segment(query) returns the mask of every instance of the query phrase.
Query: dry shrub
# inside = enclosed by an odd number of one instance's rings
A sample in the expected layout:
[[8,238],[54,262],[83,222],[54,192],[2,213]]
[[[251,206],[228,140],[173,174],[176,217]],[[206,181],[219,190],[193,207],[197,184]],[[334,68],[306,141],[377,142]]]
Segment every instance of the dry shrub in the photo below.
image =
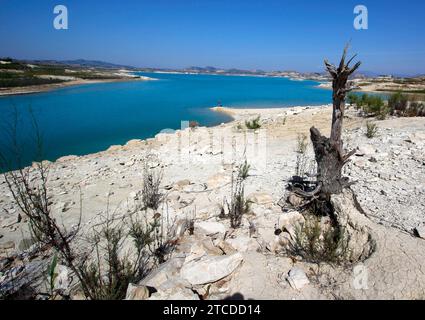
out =
[[313,215],[308,215],[305,220],[305,224],[299,225],[295,228],[295,237],[290,245],[289,252],[295,256],[300,256],[308,262],[319,263],[325,262],[332,264],[343,264],[348,261],[349,254],[348,245],[348,238],[344,229],[339,226],[327,225],[322,225],[321,218]]

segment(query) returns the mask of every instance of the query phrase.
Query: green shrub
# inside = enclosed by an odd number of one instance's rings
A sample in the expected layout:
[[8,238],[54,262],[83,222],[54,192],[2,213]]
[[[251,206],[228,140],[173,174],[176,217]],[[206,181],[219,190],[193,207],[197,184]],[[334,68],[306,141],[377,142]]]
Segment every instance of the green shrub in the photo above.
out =
[[367,94],[363,94],[361,98],[360,98],[358,102],[359,102],[359,106],[362,107],[367,106],[368,104],[369,99],[369,95]]
[[102,228],[93,238],[94,242],[93,245],[96,255],[96,259],[88,259],[80,266],[79,270],[85,286],[89,293],[90,299],[99,300],[116,300],[125,298],[127,288],[130,283],[136,281],[136,277],[139,269],[135,264],[133,264],[127,256],[120,256],[120,251],[126,237],[123,226],[117,225],[112,225],[109,220]]
[[249,176],[249,171],[251,167],[248,163],[246,159],[243,164],[240,166],[238,175],[242,180],[246,180]]
[[421,103],[417,102],[411,102],[409,106],[405,115],[409,117],[424,117],[425,115],[425,105]]
[[368,97],[364,100],[363,109],[367,114],[371,114],[376,115],[374,116],[380,115],[384,112],[385,108],[385,104],[383,99],[381,97],[377,96],[366,96]]
[[376,136],[377,132],[377,125],[374,123],[370,121],[369,120],[366,124],[366,136],[370,139]]
[[359,99],[358,95],[354,94],[355,93],[350,93],[347,97],[347,102],[352,105],[356,105],[357,107],[359,100]]
[[[78,268],[80,277],[84,283],[85,296],[93,300],[120,300],[125,298],[129,283],[137,283],[142,279],[156,266],[166,261],[167,254],[172,250],[173,246],[168,240],[168,230],[164,232],[164,225],[160,215],[156,214],[148,219],[146,212],[137,210],[129,214],[129,219],[118,219],[114,216],[107,216],[101,224],[93,229],[93,234],[90,238],[93,252],[89,259],[85,259]],[[131,245],[129,248],[125,244]],[[124,248],[128,248],[126,253]]]
[[[249,167],[246,161],[245,161],[238,173],[236,180],[232,177],[232,183],[231,190],[230,203],[226,200],[228,212],[228,216],[230,220],[231,227],[235,229],[241,226],[242,220],[243,215],[249,213],[251,204],[251,201],[245,198],[244,181],[248,175]],[[224,210],[224,206],[222,206],[221,215],[223,218],[226,217]]]
[[260,116],[258,116],[258,117],[254,119],[251,121],[245,121],[245,124],[248,129],[256,130],[257,129],[261,128],[260,120]]
[[157,210],[159,206],[163,199],[164,195],[160,191],[160,185],[162,181],[162,172],[158,172],[151,169],[149,167],[146,163],[144,166],[143,178],[142,197],[143,204],[145,209],[150,208],[154,210]]
[[290,244],[289,251],[293,256],[301,256],[305,261],[316,263],[320,263],[324,262],[332,264],[342,264],[348,261],[349,250],[348,249],[348,238],[344,229],[338,226],[326,225],[322,225],[321,218],[313,215],[308,215],[305,220],[304,224],[300,225],[295,228],[295,236],[293,240]]
[[233,188],[232,186],[232,191],[230,203],[227,203],[228,209],[228,213],[230,220],[231,227],[235,229],[241,226],[242,219],[243,215],[249,213],[250,209],[251,202],[245,198],[244,186],[239,180]]
[[390,110],[391,115],[397,115],[404,116],[404,114],[407,108],[408,104],[408,97],[400,92],[398,92],[391,95],[388,100],[388,106]]

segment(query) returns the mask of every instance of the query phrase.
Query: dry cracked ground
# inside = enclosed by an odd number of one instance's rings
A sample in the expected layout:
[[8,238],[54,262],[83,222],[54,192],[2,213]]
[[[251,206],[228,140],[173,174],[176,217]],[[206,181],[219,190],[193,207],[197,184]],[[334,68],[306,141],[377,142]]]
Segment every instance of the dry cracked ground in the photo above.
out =
[[[266,109],[216,110],[232,114],[236,121],[213,128],[188,129],[169,134],[161,134],[145,141],[133,140],[122,146],[114,146],[104,152],[80,157],[69,156],[52,163],[49,175],[49,189],[52,195],[52,207],[57,219],[69,227],[78,222],[81,199],[82,209],[83,234],[89,234],[92,226],[108,208],[124,214],[140,198],[143,176],[143,166],[147,163],[152,170],[163,171],[161,190],[167,197],[159,210],[168,223],[178,241],[170,259],[139,283],[129,287],[128,299],[386,299],[425,299],[425,242],[424,238],[425,208],[425,118],[392,118],[378,122],[377,136],[369,140],[365,135],[366,119],[358,117],[354,110],[348,110],[344,125],[344,139],[347,149],[356,148],[357,152],[345,169],[345,173],[355,184],[351,187],[357,199],[348,191],[332,199],[338,219],[351,233],[350,246],[363,258],[348,266],[342,267],[305,262],[299,257],[286,254],[287,239],[275,234],[275,228],[285,226],[288,231],[305,218],[298,211],[281,209],[288,179],[296,172],[297,134],[307,134],[312,124],[328,136],[330,128],[331,106],[283,109]],[[0,183],[0,254],[3,258],[12,256],[28,246],[22,238],[29,238],[27,222],[13,200],[2,177]],[[230,198],[233,176],[245,158],[251,166],[250,174],[245,183],[245,193],[252,202],[250,213],[243,217],[242,226],[235,230],[231,229],[229,220],[220,217],[222,205]],[[27,269],[21,265],[10,266],[0,274],[0,287]],[[252,119],[261,115],[262,128],[256,131],[243,128],[246,119]],[[70,285],[68,271],[64,267],[59,286]],[[193,236],[189,234],[184,223],[189,218],[195,220]],[[313,162],[311,146],[307,151],[309,164]],[[148,293],[145,286],[154,287],[157,293]],[[32,265],[36,269],[44,264]]]

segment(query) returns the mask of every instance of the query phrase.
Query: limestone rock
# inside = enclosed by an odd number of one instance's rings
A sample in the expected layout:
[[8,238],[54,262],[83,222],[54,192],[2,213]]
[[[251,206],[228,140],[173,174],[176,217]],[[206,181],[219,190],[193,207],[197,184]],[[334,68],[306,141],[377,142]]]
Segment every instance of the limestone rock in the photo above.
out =
[[242,254],[238,253],[228,256],[209,256],[198,261],[194,261],[184,265],[181,270],[181,277],[186,280],[193,285],[198,285],[210,283],[215,282],[229,275],[240,265],[243,260]]
[[234,238],[226,239],[227,244],[228,243],[239,252],[256,251],[259,247],[259,245],[256,239],[248,237],[249,236],[239,236]]
[[202,221],[200,222],[196,222],[195,225],[195,230],[199,229],[206,233],[206,235],[210,235],[220,233],[220,234],[224,234],[226,232],[226,228],[223,223],[218,222],[206,221]]
[[355,205],[353,195],[348,191],[344,191],[343,194],[337,195],[332,195],[331,202],[334,208],[335,216],[339,225],[344,226],[348,236],[348,248],[350,255],[350,259],[354,261],[361,261],[369,257],[371,253],[375,250],[375,242],[371,235],[372,231],[368,225],[367,218],[359,212]]
[[11,250],[15,249],[15,242],[11,241],[6,241],[8,242],[0,243],[0,250]]
[[187,263],[191,261],[196,260],[201,258],[207,254],[207,252],[204,245],[200,242],[194,242],[190,248],[190,250],[187,254],[185,261],[185,263]]
[[129,140],[125,145],[125,146],[130,147],[138,147],[142,146],[144,142],[142,140],[138,139],[131,139],[133,140]]
[[300,290],[306,285],[310,283],[310,282],[305,273],[303,270],[297,267],[293,267],[289,272],[287,278],[287,280],[293,289]]
[[139,284],[140,285],[148,286],[156,288],[160,287],[164,283],[170,278],[171,278],[178,274],[180,269],[184,262],[184,258],[180,257],[175,257],[162,264],[156,269],[152,271],[149,275],[142,280]]
[[12,215],[5,218],[0,222],[0,227],[5,228],[11,227],[19,222],[19,217],[17,216]]
[[208,189],[214,189],[222,187],[227,184],[231,182],[231,177],[227,174],[222,173],[218,173],[208,178],[208,182],[207,183]]
[[288,201],[288,203],[295,207],[296,207],[300,206],[303,202],[303,199],[300,197],[294,194],[290,194],[287,201]]
[[54,289],[61,292],[65,294],[69,294],[70,286],[71,282],[70,273],[71,271],[66,266],[62,265],[57,265],[55,271],[56,277],[54,283]]
[[264,205],[273,203],[273,199],[271,195],[267,193],[261,192],[256,192],[258,193],[254,193],[250,194],[247,198],[249,198],[247,199],[257,204]]
[[419,237],[423,239],[425,239],[425,225],[423,225],[416,227],[414,230],[415,234]]
[[127,289],[127,291],[125,300],[145,300],[149,298],[149,290],[146,286],[140,285],[135,285],[130,283]]
[[190,180],[186,179],[185,180],[181,180],[175,183],[174,186],[175,189],[180,190],[187,186],[189,186],[191,184]]
[[369,156],[375,154],[376,150],[377,149],[373,146],[369,144],[362,144],[358,149],[355,154],[357,156]]

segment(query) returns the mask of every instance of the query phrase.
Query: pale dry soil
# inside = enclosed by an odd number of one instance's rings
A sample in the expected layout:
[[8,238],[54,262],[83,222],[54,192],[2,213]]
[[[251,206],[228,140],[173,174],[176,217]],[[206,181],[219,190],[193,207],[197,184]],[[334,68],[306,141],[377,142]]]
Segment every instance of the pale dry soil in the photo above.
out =
[[[384,298],[425,299],[425,240],[414,236],[412,229],[423,226],[425,219],[425,118],[394,118],[376,122],[379,128],[376,138],[368,139],[365,135],[366,119],[358,117],[354,110],[348,110],[344,124],[344,141],[347,149],[359,148],[345,169],[345,174],[356,183],[352,187],[364,212],[352,211],[351,225],[368,232],[376,244],[375,252],[362,263],[367,275],[366,284],[359,289],[355,284],[357,280],[353,265],[345,268],[311,264],[293,259],[273,248],[276,238],[274,231],[292,212],[283,212],[277,204],[285,195],[286,181],[295,173],[297,136],[301,134],[309,135],[309,128],[313,125],[321,130],[322,134],[330,135],[331,106],[277,109],[234,109],[220,108],[216,111],[231,114],[235,121],[212,128],[188,129],[171,134],[161,134],[145,141],[133,140],[122,146],[114,146],[103,152],[80,157],[69,156],[52,163],[49,175],[49,188],[53,195],[53,210],[58,220],[69,227],[78,222],[81,199],[82,210],[83,233],[90,232],[90,227],[106,210],[124,212],[140,197],[144,164],[163,173],[162,192],[167,195],[166,201],[159,211],[174,223],[187,216],[195,218],[195,237],[183,235],[181,247],[176,249],[177,259],[183,259],[185,266],[196,269],[191,263],[221,254],[241,254],[241,263],[220,281],[214,280],[209,299],[220,299],[240,292],[246,299],[379,299]],[[19,211],[2,177],[0,181],[0,234],[1,256],[10,255],[19,250],[21,238],[29,236],[25,217],[18,223]],[[219,219],[220,206],[230,195],[232,176],[245,157],[251,165],[250,175],[245,182],[245,193],[253,202],[250,216],[246,216],[240,229],[230,232],[229,220]],[[297,290],[285,279],[293,267],[302,268],[310,282]],[[262,128],[255,131],[243,129],[245,120],[254,118],[261,115]],[[346,212],[353,210],[343,195],[334,200]],[[206,237],[214,248],[200,249],[193,244],[201,243],[197,237]],[[208,233],[202,224],[206,222],[212,223],[212,228],[223,227],[227,232],[225,237],[220,230]],[[195,288],[199,293],[206,289],[198,284],[184,282],[183,288]],[[250,238],[249,223],[256,225],[256,234]],[[313,161],[311,145],[307,151]],[[176,298],[189,298],[183,295]]]

